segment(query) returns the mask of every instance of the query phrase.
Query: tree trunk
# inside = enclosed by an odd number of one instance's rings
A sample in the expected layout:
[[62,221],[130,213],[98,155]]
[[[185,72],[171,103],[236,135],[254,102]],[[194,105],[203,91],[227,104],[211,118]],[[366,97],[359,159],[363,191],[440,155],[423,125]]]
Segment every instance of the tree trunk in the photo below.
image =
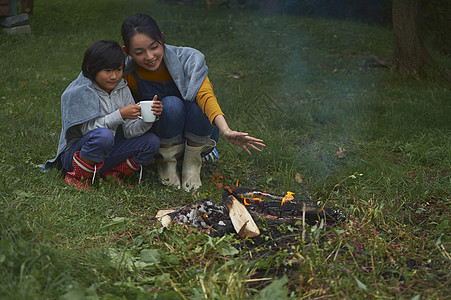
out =
[[435,63],[434,62],[425,47],[419,35],[419,14],[421,6],[421,0],[393,0],[392,8],[394,36],[395,49],[394,54],[394,63],[400,73],[409,74],[419,76],[422,70],[426,65]]

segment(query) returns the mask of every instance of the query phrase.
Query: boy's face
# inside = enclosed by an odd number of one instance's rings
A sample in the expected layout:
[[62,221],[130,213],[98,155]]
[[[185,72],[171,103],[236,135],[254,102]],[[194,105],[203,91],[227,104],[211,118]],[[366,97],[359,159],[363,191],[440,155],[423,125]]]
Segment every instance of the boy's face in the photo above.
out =
[[103,69],[98,72],[95,77],[95,81],[99,87],[108,93],[112,93],[111,92],[121,80],[123,73],[123,68],[121,65],[121,67],[114,69]]

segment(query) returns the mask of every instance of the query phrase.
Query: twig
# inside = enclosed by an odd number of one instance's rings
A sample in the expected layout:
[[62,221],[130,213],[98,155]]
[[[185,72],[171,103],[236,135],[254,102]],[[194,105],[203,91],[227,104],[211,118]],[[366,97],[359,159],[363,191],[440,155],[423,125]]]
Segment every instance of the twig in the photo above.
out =
[[334,256],[334,261],[335,261],[338,255],[338,253],[342,244],[342,240],[340,240],[340,242],[337,248],[336,252]]
[[302,234],[302,241],[304,244],[305,240],[305,219],[306,209],[306,205],[304,201],[303,205],[302,220],[302,228],[303,226]]
[[198,189],[195,189],[188,200],[188,201],[185,206],[187,206],[191,201],[194,196],[197,192],[200,187],[196,188]]
[[272,278],[257,278],[253,279],[249,279],[245,280],[246,283],[251,282],[267,281],[272,280]]
[[[245,283],[249,283],[262,281],[266,281],[273,280],[273,278],[255,278],[253,279],[248,279],[244,280]],[[230,281],[229,281],[220,280],[216,282],[220,283],[226,283],[230,284]]]

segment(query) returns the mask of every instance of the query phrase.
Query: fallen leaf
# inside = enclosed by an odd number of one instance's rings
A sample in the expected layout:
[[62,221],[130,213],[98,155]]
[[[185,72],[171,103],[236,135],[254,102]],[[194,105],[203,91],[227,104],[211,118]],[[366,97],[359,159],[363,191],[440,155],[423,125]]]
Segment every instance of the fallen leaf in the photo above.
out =
[[303,180],[300,174],[298,173],[296,173],[295,178],[298,183],[303,183]]
[[344,158],[346,155],[347,150],[343,148],[339,147],[339,150],[334,154],[339,158]]
[[231,74],[227,77],[229,78],[240,79],[242,77],[240,73],[241,72],[236,72]]
[[221,172],[214,172],[211,177],[210,181],[214,183],[215,183],[216,188],[221,189],[222,189],[225,179]]
[[223,173],[218,172],[214,172],[211,176],[211,182],[223,182],[225,179],[223,175],[221,174]]
[[321,64],[324,69],[331,69],[331,68],[327,63],[323,63]]

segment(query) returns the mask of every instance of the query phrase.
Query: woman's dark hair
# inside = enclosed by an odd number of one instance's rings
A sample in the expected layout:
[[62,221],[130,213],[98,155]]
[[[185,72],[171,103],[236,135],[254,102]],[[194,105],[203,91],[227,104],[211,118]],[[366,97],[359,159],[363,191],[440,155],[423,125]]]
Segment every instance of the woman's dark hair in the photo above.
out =
[[123,67],[125,55],[120,45],[116,41],[108,40],[101,40],[93,44],[87,49],[85,53],[84,58],[82,65],[82,72],[84,76],[92,80],[94,80],[97,73],[103,69],[115,69]]
[[128,50],[130,49],[130,41],[132,37],[139,33],[145,34],[156,41],[163,46],[164,42],[164,38],[155,20],[151,16],[144,14],[136,14],[127,18],[122,25],[122,36],[125,48]]

